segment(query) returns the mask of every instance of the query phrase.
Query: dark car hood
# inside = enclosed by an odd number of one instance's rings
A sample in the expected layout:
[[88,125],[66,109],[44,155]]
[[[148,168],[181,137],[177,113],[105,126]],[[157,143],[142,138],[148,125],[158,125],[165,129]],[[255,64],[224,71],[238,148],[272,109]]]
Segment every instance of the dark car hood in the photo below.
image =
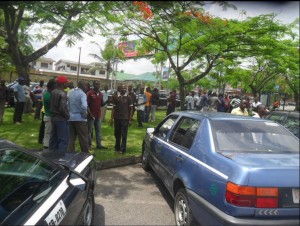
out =
[[92,156],[90,154],[81,152],[79,153],[73,152],[75,153],[62,153],[58,151],[42,151],[38,153],[38,154],[50,161],[60,165],[63,165],[74,170],[77,166],[90,156]]
[[269,168],[276,167],[299,167],[299,154],[263,154],[241,153],[238,154],[234,153],[222,153],[225,157],[229,158],[236,162],[240,165],[242,165],[246,167],[252,167],[250,168],[257,167]]

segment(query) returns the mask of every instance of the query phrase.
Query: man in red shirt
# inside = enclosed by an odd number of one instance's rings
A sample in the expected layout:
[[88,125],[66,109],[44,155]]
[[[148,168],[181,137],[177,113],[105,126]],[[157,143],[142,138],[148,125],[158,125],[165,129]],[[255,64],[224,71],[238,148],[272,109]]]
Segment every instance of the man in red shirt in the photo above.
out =
[[88,125],[89,141],[89,145],[91,149],[92,143],[92,137],[93,127],[95,127],[96,139],[96,148],[99,149],[108,149],[102,145],[101,142],[101,107],[105,105],[107,101],[105,103],[103,100],[103,94],[99,91],[100,86],[100,82],[98,81],[94,81],[93,84],[94,88],[88,91],[87,93],[88,113]]

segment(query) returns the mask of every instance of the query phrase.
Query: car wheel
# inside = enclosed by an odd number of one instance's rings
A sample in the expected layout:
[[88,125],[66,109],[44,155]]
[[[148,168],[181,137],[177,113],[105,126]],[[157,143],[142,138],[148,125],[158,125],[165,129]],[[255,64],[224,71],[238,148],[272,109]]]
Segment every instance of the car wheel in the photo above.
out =
[[94,206],[94,196],[92,191],[91,191],[88,198],[86,205],[84,209],[82,223],[82,225],[84,225],[88,226],[93,225]]
[[142,167],[145,171],[149,171],[150,170],[150,166],[148,162],[148,154],[146,152],[144,148],[144,147],[143,145],[142,156]]
[[174,204],[174,209],[175,219],[176,225],[180,226],[189,225],[193,225],[193,219],[192,212],[190,208],[186,193],[186,192],[184,188],[180,188],[176,194]]

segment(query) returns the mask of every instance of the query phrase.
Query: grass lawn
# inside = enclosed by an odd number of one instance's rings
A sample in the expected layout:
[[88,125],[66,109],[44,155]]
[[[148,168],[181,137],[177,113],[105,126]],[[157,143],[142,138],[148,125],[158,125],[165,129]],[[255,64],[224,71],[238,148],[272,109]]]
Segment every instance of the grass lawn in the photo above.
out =
[[[94,149],[95,145],[95,136],[93,139],[93,146],[91,152],[89,153],[96,154],[95,159],[99,161],[102,160],[106,160],[116,158],[121,158],[121,157],[141,155],[141,151],[142,141],[144,137],[147,127],[154,127],[165,117],[166,111],[165,109],[159,110],[156,113],[156,122],[143,123],[144,128],[138,128],[137,124],[136,111],[134,115],[134,120],[128,131],[127,146],[127,151],[125,155],[117,154],[114,151],[115,138],[114,135],[114,128],[111,126],[109,124],[111,114],[111,110],[108,109],[106,115],[106,121],[102,123],[102,145],[103,145],[109,148],[105,150],[100,150]],[[21,125],[17,125],[13,124],[13,114],[14,108],[5,108],[4,119],[4,123],[0,127],[0,138],[6,139],[11,141],[27,149],[35,150],[39,150],[43,149],[43,145],[38,143],[38,139],[39,129],[41,122],[40,120],[34,120],[34,113],[29,113],[23,114],[23,122]],[[80,151],[79,143],[77,138],[76,143],[76,151]]]

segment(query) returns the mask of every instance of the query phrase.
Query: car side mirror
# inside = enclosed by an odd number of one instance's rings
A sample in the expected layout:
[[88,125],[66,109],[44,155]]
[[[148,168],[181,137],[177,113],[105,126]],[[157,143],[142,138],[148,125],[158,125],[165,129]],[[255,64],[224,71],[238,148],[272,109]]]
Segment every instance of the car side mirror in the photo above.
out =
[[82,191],[85,191],[87,187],[87,185],[88,179],[74,171],[70,171],[68,179],[68,183],[72,185]]
[[151,134],[156,130],[154,128],[147,128],[147,134]]

